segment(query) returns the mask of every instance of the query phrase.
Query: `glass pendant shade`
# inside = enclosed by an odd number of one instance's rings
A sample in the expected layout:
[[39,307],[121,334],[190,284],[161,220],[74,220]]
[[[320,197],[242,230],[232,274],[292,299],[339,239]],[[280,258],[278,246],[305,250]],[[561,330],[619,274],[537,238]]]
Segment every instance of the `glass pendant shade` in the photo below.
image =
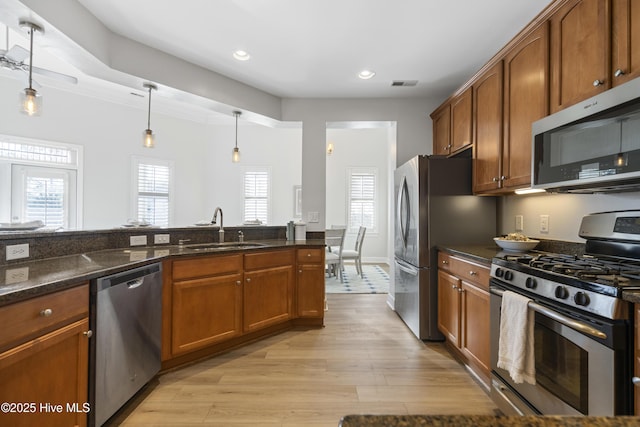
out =
[[35,89],[29,88],[25,88],[20,94],[20,111],[24,114],[31,116],[38,116],[41,114],[42,106],[42,97]]
[[620,153],[617,154],[614,158],[614,165],[617,167],[621,167],[628,166],[628,158],[626,153]]
[[150,129],[146,129],[143,134],[143,146],[146,148],[153,148],[155,145],[155,135],[154,135],[152,130]]

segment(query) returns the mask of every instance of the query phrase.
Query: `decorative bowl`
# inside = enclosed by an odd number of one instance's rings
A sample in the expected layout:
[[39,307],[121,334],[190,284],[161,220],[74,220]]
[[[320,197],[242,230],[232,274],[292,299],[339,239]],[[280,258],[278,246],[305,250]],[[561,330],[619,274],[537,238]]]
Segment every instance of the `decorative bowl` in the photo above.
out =
[[535,248],[539,242],[539,240],[530,239],[526,240],[511,240],[501,237],[495,237],[494,240],[497,245],[506,251],[511,251],[524,252]]

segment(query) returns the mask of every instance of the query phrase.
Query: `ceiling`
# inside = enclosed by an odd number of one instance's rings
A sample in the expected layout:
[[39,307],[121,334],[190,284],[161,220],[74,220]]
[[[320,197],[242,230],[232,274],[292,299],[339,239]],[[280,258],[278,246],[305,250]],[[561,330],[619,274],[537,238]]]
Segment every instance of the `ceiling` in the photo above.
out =
[[[217,0],[108,0],[68,0],[80,4],[114,33],[235,80],[280,98],[404,98],[431,97],[444,99],[467,80],[503,46],[549,4],[550,0]],[[46,65],[57,71],[77,74],[82,72],[56,62],[55,56]],[[236,49],[246,50],[252,57],[247,61],[238,61],[231,56]],[[390,85],[395,80],[417,80],[416,87],[399,87]],[[359,79],[356,74],[364,69],[374,70],[376,75],[368,80]],[[80,75],[79,82],[98,82]],[[4,23],[15,29],[15,22]]]

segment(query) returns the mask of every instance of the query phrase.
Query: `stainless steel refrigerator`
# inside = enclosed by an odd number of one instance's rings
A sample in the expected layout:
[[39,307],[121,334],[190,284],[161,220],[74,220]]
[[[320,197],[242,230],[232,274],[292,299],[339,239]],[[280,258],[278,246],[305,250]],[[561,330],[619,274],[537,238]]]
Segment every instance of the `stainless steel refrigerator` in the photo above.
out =
[[394,171],[395,215],[394,237],[395,259],[395,310],[413,333],[422,340],[440,340],[445,339],[437,327],[437,245],[493,244],[492,238],[496,236],[496,201],[494,197],[472,196],[471,158],[451,158],[421,155],[415,157]]

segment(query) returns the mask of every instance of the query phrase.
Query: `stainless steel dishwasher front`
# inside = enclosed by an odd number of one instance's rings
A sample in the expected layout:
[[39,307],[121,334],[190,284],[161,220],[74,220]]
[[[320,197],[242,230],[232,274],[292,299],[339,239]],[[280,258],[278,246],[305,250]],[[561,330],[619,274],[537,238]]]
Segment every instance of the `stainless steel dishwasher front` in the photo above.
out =
[[101,426],[137,392],[159,372],[161,363],[162,287],[162,273],[161,264],[157,263],[129,270],[95,280],[92,287],[93,330],[95,334],[91,353],[94,362],[90,372],[93,378],[90,394],[93,417],[90,416],[90,425]]

